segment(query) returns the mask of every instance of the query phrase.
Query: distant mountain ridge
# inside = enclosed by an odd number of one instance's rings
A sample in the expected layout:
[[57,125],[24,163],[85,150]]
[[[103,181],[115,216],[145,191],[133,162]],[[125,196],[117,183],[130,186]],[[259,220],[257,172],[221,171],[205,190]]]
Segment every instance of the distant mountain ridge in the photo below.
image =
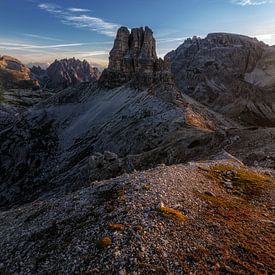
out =
[[37,67],[35,66],[31,68],[32,73],[38,78],[40,82],[44,83],[47,87],[52,88],[59,88],[63,89],[70,86],[73,86],[79,83],[86,82],[94,82],[98,80],[100,76],[100,71],[96,68],[91,66],[86,60],[82,61],[74,58],[69,59],[55,60],[45,71],[39,66]]
[[39,67],[44,70],[45,70],[49,67],[51,63],[37,62],[30,62],[32,63],[27,63],[26,66],[31,69],[31,68],[35,67]]

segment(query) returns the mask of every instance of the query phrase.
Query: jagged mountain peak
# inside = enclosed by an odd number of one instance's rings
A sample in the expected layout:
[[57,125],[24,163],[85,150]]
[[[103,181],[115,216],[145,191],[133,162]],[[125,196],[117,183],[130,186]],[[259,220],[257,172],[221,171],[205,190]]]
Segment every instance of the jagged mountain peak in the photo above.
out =
[[72,58],[67,58],[59,60],[56,59],[45,71],[33,66],[32,70],[33,74],[43,82],[47,84],[45,85],[50,88],[61,89],[78,84],[84,82],[94,82],[98,80],[100,75],[100,71],[96,68],[91,66],[88,61],[84,60],[82,61],[74,57]]

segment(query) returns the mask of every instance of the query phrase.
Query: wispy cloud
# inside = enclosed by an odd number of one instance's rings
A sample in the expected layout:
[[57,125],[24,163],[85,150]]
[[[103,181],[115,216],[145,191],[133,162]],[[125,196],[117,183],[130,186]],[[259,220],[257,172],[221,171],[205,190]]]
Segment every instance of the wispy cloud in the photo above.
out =
[[255,6],[267,4],[274,2],[271,0],[232,0],[232,3],[243,6]]
[[51,13],[58,14],[62,13],[62,11],[58,5],[50,3],[41,3],[43,4],[39,4],[38,7],[41,9]]
[[44,36],[33,34],[26,33],[22,33],[23,36],[33,38],[44,40],[53,41],[63,41],[60,39],[54,38],[52,37]]
[[90,12],[90,10],[89,9],[75,8],[68,8],[68,11],[73,12]]
[[115,23],[108,22],[100,18],[92,16],[86,14],[82,14],[78,16],[74,12],[79,11],[85,10],[78,8],[71,8],[64,11],[60,6],[50,3],[43,3],[38,5],[39,8],[48,12],[61,20],[62,23],[77,28],[85,29],[90,31],[99,33],[107,36],[114,37],[116,32],[120,25]]
[[78,43],[64,44],[46,45],[40,45],[26,44],[18,43],[4,42],[0,42],[0,49],[9,50],[21,50],[23,51],[33,49],[52,49],[68,47],[76,47],[85,45],[85,43]]
[[86,15],[81,15],[79,16],[67,16],[63,22],[65,24],[66,24],[79,28],[88,29],[91,31],[97,32],[111,37],[115,36],[116,31],[119,26],[119,25],[111,23],[106,22],[100,18],[88,16]]

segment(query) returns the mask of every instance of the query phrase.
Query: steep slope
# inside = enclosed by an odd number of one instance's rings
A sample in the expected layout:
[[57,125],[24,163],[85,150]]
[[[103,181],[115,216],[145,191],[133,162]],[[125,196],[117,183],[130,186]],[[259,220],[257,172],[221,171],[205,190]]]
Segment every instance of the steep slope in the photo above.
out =
[[[196,38],[188,39],[177,49],[171,52],[166,56],[172,62],[172,72],[175,77],[177,85],[186,93],[212,109],[246,125],[269,126],[275,126],[275,112],[274,108],[275,96],[275,87],[273,84],[275,78],[272,73],[274,54],[273,48],[259,42],[255,39],[244,36],[234,34],[218,33],[209,34],[205,39]],[[267,82],[268,87],[265,85],[261,85],[261,81]],[[257,80],[260,76],[261,80]]]
[[[232,127],[233,123],[227,121],[202,107],[181,99],[177,103],[171,103],[156,95],[149,94],[148,90],[140,91],[124,86],[110,90],[88,86],[80,88],[68,89],[61,92],[23,113],[4,131],[0,132],[1,148],[1,206],[20,201],[28,200],[46,189],[54,191],[55,186],[64,190],[72,190],[91,180],[111,177],[135,168],[142,169],[152,167],[161,162],[172,163],[189,160],[193,158],[204,158],[219,148],[215,144],[219,144],[221,137],[216,137],[215,129]],[[104,158],[104,151],[112,151],[112,156]],[[197,144],[191,145],[195,139]]]

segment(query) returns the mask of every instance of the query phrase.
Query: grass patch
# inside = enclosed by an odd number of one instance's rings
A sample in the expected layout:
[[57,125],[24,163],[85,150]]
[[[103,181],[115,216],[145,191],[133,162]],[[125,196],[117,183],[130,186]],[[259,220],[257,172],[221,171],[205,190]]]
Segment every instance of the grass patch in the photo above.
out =
[[264,190],[272,189],[275,179],[270,176],[263,174],[257,172],[244,167],[242,168],[238,168],[233,166],[227,165],[218,165],[214,166],[207,170],[206,176],[211,179],[218,181],[219,183],[223,183],[225,181],[231,181],[234,191],[238,191],[246,197],[248,198],[253,197],[260,196]]
[[184,222],[188,219],[187,216],[182,213],[182,212],[172,208],[162,206],[157,209],[157,210],[162,216],[173,220],[176,221]]
[[229,201],[221,197],[213,196],[211,196],[207,194],[199,194],[199,196],[200,198],[209,202],[216,206],[221,207],[227,208],[231,208],[232,206],[232,202]]
[[124,229],[124,225],[120,224],[109,224],[108,228],[113,231],[122,231]]

